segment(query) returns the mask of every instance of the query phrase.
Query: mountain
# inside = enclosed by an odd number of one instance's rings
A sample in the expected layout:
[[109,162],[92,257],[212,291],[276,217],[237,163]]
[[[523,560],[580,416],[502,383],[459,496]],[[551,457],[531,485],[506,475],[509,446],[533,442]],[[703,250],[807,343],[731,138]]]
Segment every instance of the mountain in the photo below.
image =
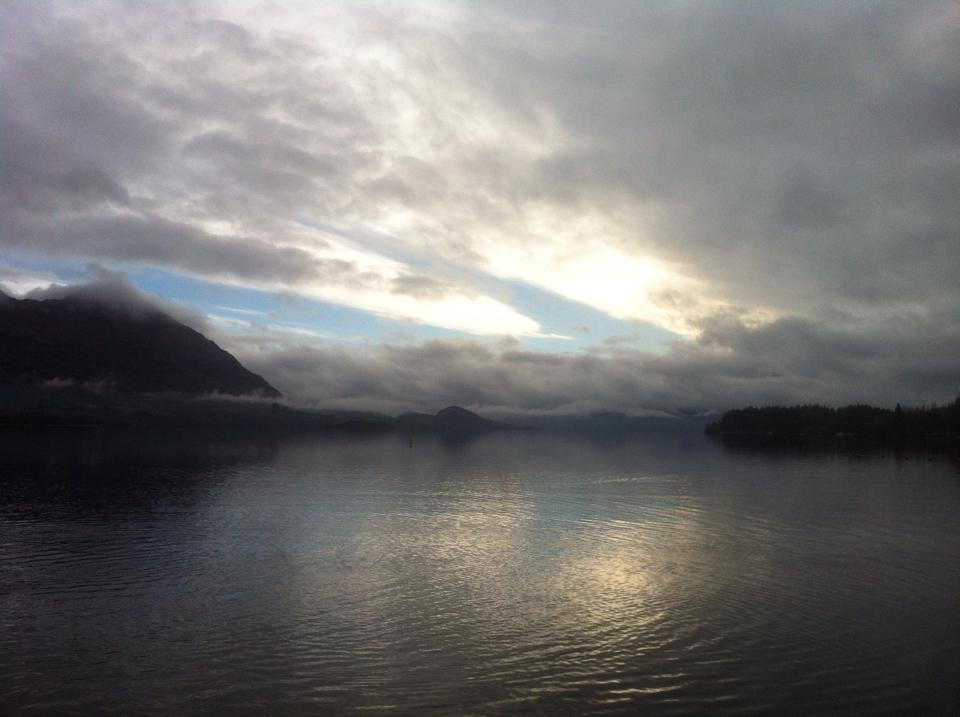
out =
[[78,297],[41,300],[12,298],[0,293],[0,384],[17,385],[41,383],[103,385],[125,393],[176,392],[191,395],[210,393],[279,397],[280,393],[261,377],[244,368],[237,359],[197,331],[175,320],[158,309],[127,310]]
[[422,413],[406,413],[397,417],[396,424],[399,428],[409,431],[432,431],[451,434],[467,434],[495,430],[516,428],[514,426],[490,420],[459,406],[450,406],[433,415]]
[[473,432],[506,428],[507,426],[482,417],[477,414],[458,406],[450,406],[443,409],[436,414],[434,424],[437,430],[453,432]]

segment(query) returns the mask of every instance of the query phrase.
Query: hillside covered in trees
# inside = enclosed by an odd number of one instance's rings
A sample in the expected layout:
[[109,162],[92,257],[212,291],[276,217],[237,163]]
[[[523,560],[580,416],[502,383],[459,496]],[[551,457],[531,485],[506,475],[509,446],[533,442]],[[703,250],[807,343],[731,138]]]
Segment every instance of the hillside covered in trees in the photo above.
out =
[[950,404],[903,408],[898,404],[894,410],[866,405],[854,405],[838,408],[815,405],[750,407],[728,411],[716,422],[707,426],[706,433],[729,435],[820,436],[855,435],[891,439],[931,437],[952,437],[960,439],[960,396]]

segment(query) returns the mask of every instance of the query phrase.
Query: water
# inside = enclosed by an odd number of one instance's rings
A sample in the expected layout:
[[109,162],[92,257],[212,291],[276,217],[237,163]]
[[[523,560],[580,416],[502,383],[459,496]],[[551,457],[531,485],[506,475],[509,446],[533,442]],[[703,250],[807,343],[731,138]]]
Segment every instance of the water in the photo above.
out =
[[298,714],[707,713],[956,714],[960,705],[960,467],[950,455],[897,457],[867,452],[774,453],[731,450],[703,436],[652,436],[604,442],[527,433],[493,435],[455,444],[421,437],[411,449],[401,437],[264,440],[94,432],[5,432],[0,445],[0,714]]

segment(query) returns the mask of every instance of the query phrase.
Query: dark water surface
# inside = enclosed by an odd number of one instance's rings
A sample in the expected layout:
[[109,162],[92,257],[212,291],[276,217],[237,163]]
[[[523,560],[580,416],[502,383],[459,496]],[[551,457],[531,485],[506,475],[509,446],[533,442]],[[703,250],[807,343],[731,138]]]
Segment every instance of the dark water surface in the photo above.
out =
[[653,436],[608,442],[526,433],[492,435],[460,444],[420,438],[412,449],[399,437],[260,440],[96,432],[4,432],[0,439],[0,714],[376,714],[625,713],[960,714],[960,467],[951,457],[899,459],[874,453],[769,453],[732,450],[701,436]]

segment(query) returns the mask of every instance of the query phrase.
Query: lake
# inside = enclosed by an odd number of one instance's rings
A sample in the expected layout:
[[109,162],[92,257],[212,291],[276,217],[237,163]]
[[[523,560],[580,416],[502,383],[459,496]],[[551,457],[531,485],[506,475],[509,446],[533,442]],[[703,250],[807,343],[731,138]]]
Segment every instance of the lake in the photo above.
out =
[[731,447],[697,433],[604,440],[526,432],[491,434],[466,442],[390,435],[274,439],[103,431],[6,431],[0,434],[0,713],[7,714],[544,714],[711,713],[956,714],[960,708],[960,465],[952,455],[885,454],[872,450],[770,451]]

